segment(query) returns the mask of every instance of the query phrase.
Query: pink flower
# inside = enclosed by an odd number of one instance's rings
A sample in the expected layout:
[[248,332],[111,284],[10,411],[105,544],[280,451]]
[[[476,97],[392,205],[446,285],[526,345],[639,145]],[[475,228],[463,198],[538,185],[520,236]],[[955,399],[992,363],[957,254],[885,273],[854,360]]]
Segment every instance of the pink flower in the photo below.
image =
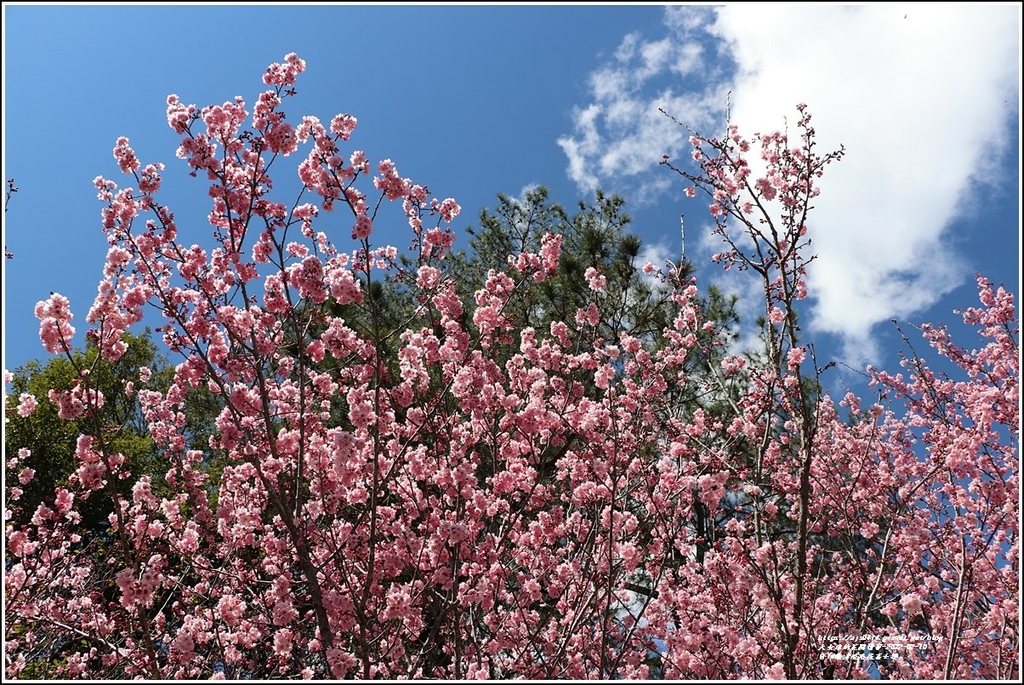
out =
[[269,126],[269,127],[264,135],[264,139],[267,145],[267,149],[274,153],[279,153],[286,156],[291,154],[297,150],[298,146],[298,140],[295,134],[294,128],[288,122],[280,122]]
[[361,389],[353,389],[348,392],[349,414],[350,419],[354,425],[360,428],[365,428],[374,423],[376,419],[376,415],[373,410],[373,406],[369,399]]
[[166,112],[168,124],[176,133],[181,134],[185,133],[190,123],[195,112],[195,106],[193,105],[187,107],[181,104],[178,95],[171,94],[166,98],[167,106]]
[[542,262],[543,268],[547,274],[552,274],[557,271],[562,240],[562,234],[546,233],[541,239],[540,255]]
[[247,606],[245,602],[235,595],[225,595],[218,600],[217,610],[224,621],[228,626],[236,626],[244,614]]
[[193,637],[183,628],[171,643],[171,653],[178,663],[186,664],[193,658],[194,654],[195,643]]
[[412,184],[410,180],[401,178],[398,174],[394,164],[391,159],[385,159],[378,164],[378,170],[382,176],[374,178],[374,183],[375,187],[384,192],[386,197],[390,200],[396,200],[408,194]]
[[130,148],[128,138],[122,136],[117,139],[116,145],[113,151],[114,156],[117,161],[122,172],[127,173],[132,173],[136,171],[140,168],[140,163],[131,147]]
[[291,601],[287,600],[278,600],[273,607],[273,623],[277,626],[282,626],[286,625],[294,620],[298,617],[298,613],[295,609]]
[[57,511],[62,514],[67,514],[70,512],[74,499],[74,495],[65,488],[62,487],[57,489],[55,504]]
[[290,655],[294,638],[294,634],[292,630],[286,628],[282,628],[275,633],[274,638],[274,653],[282,657],[286,657]]
[[354,655],[340,649],[332,648],[327,650],[327,655],[330,672],[330,676],[337,679],[344,678],[347,673],[357,665],[357,661]]
[[36,545],[31,543],[26,533],[20,529],[8,535],[7,541],[8,549],[16,556],[23,556],[30,553],[35,549]]
[[776,197],[777,191],[770,180],[766,178],[761,178],[756,181],[755,186],[764,198],[765,200],[770,201]]
[[19,404],[17,410],[18,415],[24,418],[32,415],[35,411],[37,407],[37,400],[33,395],[26,393],[22,393],[19,397]]
[[600,313],[595,303],[590,303],[587,307],[578,309],[575,318],[576,322],[581,324],[585,323],[591,326],[596,326],[600,321]]
[[35,309],[35,316],[40,319],[40,338],[45,349],[52,354],[59,354],[69,349],[76,330],[70,324],[71,318],[70,303],[67,298],[54,292],[48,300],[37,302]]
[[920,596],[914,592],[913,592],[902,595],[900,602],[903,608],[909,615],[914,616],[920,613],[924,605]]
[[337,268],[330,274],[328,278],[330,293],[339,304],[343,304],[357,303],[363,301],[363,296],[360,283],[353,275],[352,271],[347,268]]
[[615,375],[614,367],[610,364],[605,364],[600,367],[595,375],[595,384],[598,388],[607,390],[610,386],[611,382]]
[[348,114],[339,114],[333,118],[330,124],[330,130],[341,139],[347,141],[356,127],[357,123],[357,118]]
[[424,290],[430,290],[437,286],[440,279],[440,271],[435,267],[424,265],[419,268],[417,275],[417,285]]
[[365,174],[369,173],[370,163],[364,151],[358,150],[352,153],[350,157],[350,163],[352,166],[354,171]]
[[352,238],[356,240],[363,240],[369,237],[372,231],[373,223],[371,219],[365,214],[360,214],[357,218],[352,233]]
[[605,288],[607,279],[599,270],[594,267],[588,267],[585,273],[585,277],[588,283],[588,285],[592,290],[600,292]]
[[447,222],[451,222],[458,216],[461,211],[461,207],[456,202],[453,198],[447,198],[441,202],[438,208],[443,220]]
[[161,163],[156,164],[148,164],[143,170],[139,178],[139,188],[142,193],[149,195],[153,195],[158,192],[162,180],[159,171],[163,170],[165,166]]
[[322,362],[325,356],[326,349],[322,340],[317,339],[309,343],[306,348],[306,353],[314,362],[318,363]]
[[722,359],[721,364],[724,371],[728,374],[734,373],[746,367],[746,360],[740,357],[733,355]]
[[450,249],[454,242],[455,236],[453,232],[448,228],[433,228],[426,232],[423,239],[424,249],[428,251],[435,247],[439,248],[442,252]]
[[290,53],[285,56],[285,63],[273,63],[268,67],[263,77],[264,84],[275,86],[289,86],[294,85],[296,79],[296,75],[305,71],[306,67],[305,61],[301,59],[294,53]]

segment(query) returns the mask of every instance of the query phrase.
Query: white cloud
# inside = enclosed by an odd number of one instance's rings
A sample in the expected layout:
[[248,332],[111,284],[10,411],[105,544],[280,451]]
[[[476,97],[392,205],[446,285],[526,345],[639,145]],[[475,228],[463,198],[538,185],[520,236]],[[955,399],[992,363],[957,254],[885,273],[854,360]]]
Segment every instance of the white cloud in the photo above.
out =
[[[628,35],[610,62],[594,72],[591,105],[579,108],[573,133],[558,139],[569,160],[569,176],[585,191],[604,184],[634,200],[638,194],[651,200],[666,187],[678,193],[678,182],[664,182],[665,170],[657,167],[663,152],[677,158],[687,154],[685,131],[657,112],[659,106],[697,130],[713,134],[720,133],[727,90],[732,89],[731,118],[746,134],[777,129],[796,117],[795,103],[806,102],[813,115],[821,152],[846,145],[847,157],[827,170],[811,223],[818,260],[812,266],[810,287],[817,299],[810,327],[842,336],[848,361],[863,362],[874,356],[870,334],[874,324],[920,311],[965,281],[969,275],[943,231],[971,205],[973,183],[996,180],[998,154],[1007,146],[1012,118],[1019,115],[1020,6],[912,5],[821,6],[760,4],[721,7],[669,7],[665,15],[666,36]],[[648,92],[651,79],[660,76],[660,92]]]
[[633,32],[625,36],[614,54],[617,60],[621,62],[627,62],[633,58],[636,48],[642,38],[638,32]]
[[671,30],[677,33],[691,32],[706,26],[713,16],[707,12],[705,8],[695,6],[676,5],[666,7],[664,22]]
[[687,76],[696,72],[703,64],[704,49],[701,45],[694,43],[685,44],[675,53],[675,60],[670,69],[681,76]]
[[[680,256],[671,249],[666,243],[660,241],[653,243],[644,243],[640,253],[636,260],[636,264],[641,273],[643,279],[652,290],[659,291],[667,287],[656,275],[659,271],[666,275],[673,266],[678,264]],[[655,272],[650,275],[644,274],[643,269],[648,262],[655,267]]]
[[640,81],[644,81],[653,76],[660,73],[670,61],[674,60],[674,56],[677,50],[671,39],[667,38],[659,41],[642,44],[641,53],[644,63],[643,68],[639,74]]

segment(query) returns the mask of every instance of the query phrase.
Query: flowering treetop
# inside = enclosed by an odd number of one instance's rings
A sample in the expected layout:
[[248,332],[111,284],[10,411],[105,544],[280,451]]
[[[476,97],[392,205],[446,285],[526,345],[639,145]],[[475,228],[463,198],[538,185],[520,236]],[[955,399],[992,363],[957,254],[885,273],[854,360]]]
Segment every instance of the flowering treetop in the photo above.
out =
[[[968,353],[937,328],[923,329],[936,351],[965,369],[964,381],[941,378],[914,356],[909,377],[871,372],[888,397],[866,408],[852,393],[837,403],[819,388],[823,369],[797,334],[817,177],[843,153],[817,154],[810,116],[802,105],[796,142],[781,132],[757,137],[766,174],[755,178],[744,155],[754,146],[731,127],[725,140],[695,136],[691,194],[706,192],[725,248],[718,261],[754,272],[764,285],[765,350],[744,356],[724,352],[723,333],[681,267],[661,276],[673,310],[667,326],[644,338],[608,315],[611,274],[589,264],[577,302],[540,328],[519,324],[530,312],[516,298],[554,278],[566,263],[561,235],[547,234],[481,275],[481,288],[462,298],[448,265],[458,204],[400,176],[394,163],[348,148],[358,122],[349,115],[289,122],[282,108],[306,64],[294,54],[269,67],[252,113],[241,98],[201,109],[168,97],[168,123],[182,138],[176,155],[209,186],[209,245],[181,243],[173,212],[157,200],[164,166],[139,162],[125,137],[117,141],[113,156],[133,186],[96,178],[109,250],[99,291],[85,321],[103,360],[113,363],[126,353],[125,333],[151,305],[163,315],[162,340],[180,360],[166,389],[147,372],[123,379],[118,392],[136,397],[160,467],[139,473],[116,445],[120,431],[89,369],[78,365],[73,387],[49,394],[64,420],[79,422],[74,471],[22,524],[8,526],[6,590],[7,675],[53,673],[68,677],[235,678],[313,677],[598,678],[866,677],[874,671],[905,678],[1017,676],[1017,327],[1010,295],[979,278],[981,307],[963,313],[989,342]],[[43,347],[74,362],[70,303],[57,293],[37,306]],[[398,203],[413,239],[411,257],[373,243],[374,226]],[[205,444],[190,443],[188,404],[200,391],[214,398],[217,414]],[[913,643],[896,658],[876,659],[838,645],[902,637]],[[309,148],[290,196],[271,170],[303,145]],[[344,207],[354,250],[343,249],[324,232],[325,214]],[[76,510],[94,496],[110,501],[106,525],[87,530]],[[29,421],[39,400],[21,396],[9,416]],[[30,483],[29,450],[7,460]],[[8,507],[18,508],[20,493],[7,481]],[[410,306],[389,308],[387,294],[406,298]]]

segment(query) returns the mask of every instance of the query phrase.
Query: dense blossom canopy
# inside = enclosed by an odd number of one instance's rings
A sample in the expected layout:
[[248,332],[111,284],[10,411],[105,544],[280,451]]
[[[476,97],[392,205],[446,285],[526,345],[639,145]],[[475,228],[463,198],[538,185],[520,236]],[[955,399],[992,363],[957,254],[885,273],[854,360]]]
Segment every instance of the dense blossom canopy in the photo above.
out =
[[[7,523],[5,566],[7,677],[276,678],[280,677],[627,678],[1017,677],[1018,665],[1018,329],[1011,294],[978,277],[979,306],[962,312],[982,342],[963,348],[938,326],[920,329],[948,375],[909,355],[902,373],[868,370],[877,398],[830,397],[818,382],[828,369],[798,332],[813,230],[807,219],[822,173],[844,153],[818,154],[809,110],[800,104],[797,132],[743,137],[733,125],[722,140],[694,134],[688,196],[706,195],[725,249],[714,259],[760,280],[764,294],[763,349],[737,354],[681,265],[647,266],[673,311],[663,330],[641,334],[625,320],[609,327],[612,274],[587,267],[579,307],[539,328],[523,325],[517,298],[559,275],[563,236],[549,234],[480,277],[481,288],[463,298],[448,266],[459,205],[400,175],[396,164],[348,147],[357,137],[356,117],[286,119],[282,107],[306,64],[294,54],[269,67],[252,112],[241,98],[201,108],[167,98],[167,121],[182,140],[176,155],[208,186],[212,240],[205,245],[181,243],[173,211],[158,200],[163,165],[140,163],[126,138],[117,139],[113,157],[132,185],[96,178],[109,252],[98,294],[85,320],[103,359],[113,363],[126,352],[125,333],[153,305],[162,313],[161,340],[180,361],[166,391],[144,372],[121,379],[121,393],[136,397],[162,467],[135,472],[113,438],[122,427],[103,421],[104,395],[81,367],[71,389],[7,398],[8,419],[28,418],[45,401],[82,426],[72,474],[20,524]],[[44,349],[72,360],[72,304],[58,293],[36,307]],[[216,398],[217,415],[206,445],[193,442],[186,403],[200,389]],[[411,252],[374,245],[374,230],[394,209],[409,225]],[[6,507],[18,510],[21,486],[34,478],[23,453],[7,455]],[[104,525],[85,526],[77,510],[100,492],[111,499]],[[295,192],[270,171],[306,147]],[[400,317],[385,308],[382,286],[408,299]],[[763,176],[747,161],[756,152]]]

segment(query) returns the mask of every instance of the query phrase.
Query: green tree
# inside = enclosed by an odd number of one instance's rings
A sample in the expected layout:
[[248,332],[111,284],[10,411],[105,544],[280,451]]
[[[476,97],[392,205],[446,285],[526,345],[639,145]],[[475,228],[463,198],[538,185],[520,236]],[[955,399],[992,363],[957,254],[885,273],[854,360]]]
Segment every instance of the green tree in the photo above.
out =
[[[526,192],[522,201],[499,193],[497,208],[481,210],[479,228],[469,227],[466,232],[472,237],[468,250],[455,255],[449,268],[468,304],[490,269],[518,275],[509,265],[509,256],[539,251],[545,233],[561,235],[562,242],[557,273],[527,288],[519,288],[504,310],[520,331],[527,326],[546,332],[553,321],[565,321],[578,349],[586,349],[598,340],[617,345],[622,335],[635,336],[651,349],[664,342],[662,331],[673,326],[676,307],[672,301],[670,287],[643,273],[644,240],[630,229],[633,220],[625,210],[625,199],[596,190],[593,202],[579,201],[577,211],[571,215],[559,204],[550,201],[548,188],[540,185]],[[723,332],[733,331],[738,324],[735,296],[727,296],[712,285],[699,300],[701,309]],[[710,346],[711,332],[700,331],[702,354],[687,361],[696,373],[719,361],[724,350]],[[684,259],[668,268],[667,279],[686,284],[694,275],[693,263]],[[600,314],[596,327],[576,322],[576,311],[593,303]],[[591,267],[606,279],[604,287],[599,294],[590,288],[586,273]],[[659,271],[667,266],[655,264]]]
[[[73,351],[71,358],[55,357],[45,362],[33,360],[15,370],[6,400],[5,451],[5,477],[9,483],[17,483],[24,468],[33,469],[34,477],[19,485],[23,493],[17,501],[9,503],[13,524],[21,525],[29,521],[40,504],[51,504],[56,486],[65,486],[79,465],[75,455],[76,444],[80,434],[102,435],[110,450],[125,455],[127,468],[134,474],[151,476],[155,492],[164,492],[168,464],[149,435],[137,393],[142,388],[164,392],[170,385],[174,370],[159,351],[147,328],[142,334],[125,333],[126,353],[115,362],[106,361],[99,354],[96,344],[90,339],[84,348]],[[219,471],[216,457],[207,444],[221,402],[205,389],[194,389],[186,401],[186,430],[191,448],[206,452],[211,470]],[[60,418],[58,405],[49,399],[50,394],[69,391],[80,385],[101,392],[105,401],[100,411],[67,421]],[[105,490],[98,490],[80,508],[84,528],[100,535],[106,528],[112,502]],[[35,398],[36,408],[26,416],[18,414],[21,397],[27,394]]]
[[[493,212],[487,209],[480,211],[480,229],[469,228],[467,232],[473,236],[469,250],[452,269],[468,298],[481,285],[489,269],[509,270],[508,256],[539,252],[543,235],[550,233],[563,237],[557,274],[520,291],[520,296],[508,304],[506,314],[512,316],[518,328],[530,327],[545,331],[552,321],[564,321],[572,327],[570,335],[584,345],[591,344],[598,338],[614,343],[623,333],[649,341],[671,323],[671,306],[668,289],[658,287],[641,272],[642,238],[627,230],[632,218],[624,212],[625,200],[617,195],[607,195],[598,189],[592,203],[580,201],[577,212],[570,216],[560,204],[550,202],[548,188],[541,186],[528,191],[522,201],[499,194],[497,207]],[[592,302],[597,305],[600,315],[599,324],[592,326],[576,323],[576,311]],[[607,281],[602,291],[596,294],[589,286],[586,274],[592,267]],[[678,277],[687,278],[692,270],[691,264],[678,264]]]

